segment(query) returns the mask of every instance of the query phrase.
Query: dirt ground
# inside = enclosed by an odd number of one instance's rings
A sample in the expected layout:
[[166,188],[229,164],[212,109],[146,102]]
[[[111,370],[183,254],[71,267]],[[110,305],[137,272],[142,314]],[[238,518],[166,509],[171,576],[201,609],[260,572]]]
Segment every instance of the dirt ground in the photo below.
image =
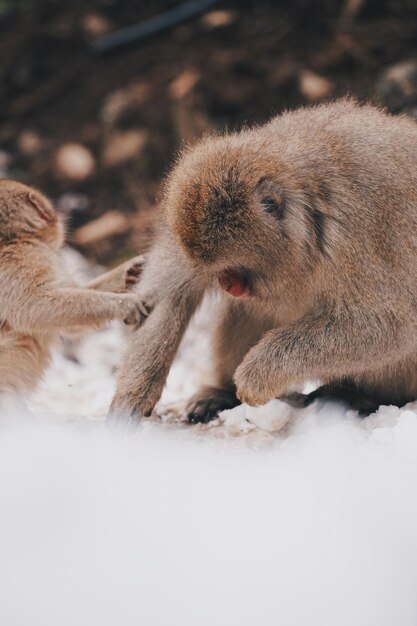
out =
[[322,0],[217,2],[201,14],[181,24],[106,53],[98,53],[103,37],[124,27],[158,16],[182,3],[163,0],[136,2],[128,0],[8,0],[0,0],[0,28],[2,47],[0,66],[0,174],[36,185],[49,194],[68,217],[69,241],[84,253],[101,262],[111,264],[148,246],[156,213],[159,186],[182,142],[191,142],[204,133],[261,122],[284,109],[348,94],[364,99],[380,99],[394,110],[414,110],[414,80],[417,74],[413,66],[404,66],[411,81],[405,94],[387,85],[387,68],[416,56],[417,2],[409,0]]

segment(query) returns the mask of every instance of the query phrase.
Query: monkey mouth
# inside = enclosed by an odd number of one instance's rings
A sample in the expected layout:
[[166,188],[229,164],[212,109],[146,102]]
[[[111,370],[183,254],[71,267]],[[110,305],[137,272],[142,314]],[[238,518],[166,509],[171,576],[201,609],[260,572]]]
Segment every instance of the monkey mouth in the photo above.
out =
[[249,280],[247,275],[242,269],[226,269],[218,274],[218,281],[221,289],[228,293],[232,296],[238,298],[248,296],[250,291],[249,286]]

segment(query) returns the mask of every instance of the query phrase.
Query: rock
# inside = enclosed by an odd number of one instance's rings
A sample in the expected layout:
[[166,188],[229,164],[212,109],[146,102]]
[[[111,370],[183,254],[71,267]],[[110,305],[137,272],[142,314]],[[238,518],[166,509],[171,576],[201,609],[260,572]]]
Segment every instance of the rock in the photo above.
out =
[[61,146],[57,151],[55,155],[55,167],[59,176],[72,180],[81,181],[92,175],[95,169],[95,160],[90,150],[81,144],[73,143],[69,143]]
[[229,25],[235,21],[236,17],[235,13],[231,11],[223,10],[214,10],[204,15],[201,19],[202,24],[209,28],[213,28],[224,27]]
[[179,100],[183,98],[190,93],[200,78],[200,76],[194,69],[189,69],[184,71],[175,79],[170,83],[169,88],[169,92],[171,96],[174,100]]
[[109,211],[98,218],[89,222],[75,231],[73,237],[73,241],[80,245],[88,245],[109,237],[126,232],[130,227],[130,223],[127,217],[120,211]]
[[112,28],[112,24],[108,19],[101,15],[97,13],[91,13],[84,16],[81,21],[81,25],[86,34],[92,38],[96,38],[104,35],[108,33]]
[[139,130],[130,130],[128,131],[115,133],[111,135],[107,142],[103,151],[102,159],[104,164],[107,166],[114,166],[127,161],[138,156],[138,154],[142,151],[148,140],[148,135],[145,131]]
[[301,94],[309,100],[316,100],[324,98],[330,94],[333,89],[333,84],[327,79],[309,70],[302,70],[299,74],[299,89]]
[[133,109],[141,105],[147,98],[149,94],[149,85],[142,82],[134,82],[134,83],[125,88],[114,91],[105,98],[101,113],[101,118],[105,124],[113,125],[121,118],[125,111]]
[[21,132],[18,138],[17,145],[20,152],[25,156],[31,157],[38,153],[42,148],[43,143],[41,138],[37,132],[28,129]]

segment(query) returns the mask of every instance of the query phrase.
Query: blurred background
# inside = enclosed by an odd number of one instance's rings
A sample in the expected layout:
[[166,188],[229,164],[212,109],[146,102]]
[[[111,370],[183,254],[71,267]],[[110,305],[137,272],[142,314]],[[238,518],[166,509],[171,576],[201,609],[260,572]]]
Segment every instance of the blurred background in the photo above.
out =
[[195,0],[188,2],[161,0],[0,0],[1,55],[0,60],[0,176],[15,178],[41,188],[68,217],[70,243],[92,259],[110,265],[147,248],[151,240],[161,182],[182,143],[195,141],[202,134],[262,122],[282,110],[346,95],[381,103],[393,111],[417,116],[417,0],[359,0],[223,1]]

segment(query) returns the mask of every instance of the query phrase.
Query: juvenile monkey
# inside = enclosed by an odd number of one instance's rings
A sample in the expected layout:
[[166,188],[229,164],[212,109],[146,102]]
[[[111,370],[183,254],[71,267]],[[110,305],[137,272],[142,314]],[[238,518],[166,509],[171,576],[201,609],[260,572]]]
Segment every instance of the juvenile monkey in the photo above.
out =
[[139,255],[102,274],[89,282],[85,287],[91,289],[115,293],[126,293],[127,290],[137,283],[142,272],[144,261],[144,255]]
[[99,289],[114,288],[121,291],[125,282],[133,281],[140,268],[140,258],[136,258],[130,266],[126,264],[98,278],[85,288],[76,287],[66,274],[58,254],[63,241],[63,225],[48,199],[35,189],[11,180],[0,180],[0,392],[25,392],[34,388],[50,360],[50,348],[60,334],[98,328],[112,320],[122,320],[131,325],[138,325],[147,312],[138,297],[133,294],[100,292]]
[[112,411],[148,414],[159,397],[182,335],[206,288],[220,289],[224,292],[215,333],[214,358],[217,387],[203,390],[189,403],[189,419],[205,421],[221,409],[243,401],[254,406],[291,393],[295,386],[309,380],[323,381],[322,393],[352,399],[357,407],[369,411],[381,404],[401,404],[417,398],[417,125],[404,117],[392,117],[383,111],[345,99],[335,103],[288,112],[259,127],[205,140],[182,154],[167,181],[164,197],[165,215],[159,239],[148,258],[139,288],[139,296],[155,308],[142,328],[136,332],[121,369]]

